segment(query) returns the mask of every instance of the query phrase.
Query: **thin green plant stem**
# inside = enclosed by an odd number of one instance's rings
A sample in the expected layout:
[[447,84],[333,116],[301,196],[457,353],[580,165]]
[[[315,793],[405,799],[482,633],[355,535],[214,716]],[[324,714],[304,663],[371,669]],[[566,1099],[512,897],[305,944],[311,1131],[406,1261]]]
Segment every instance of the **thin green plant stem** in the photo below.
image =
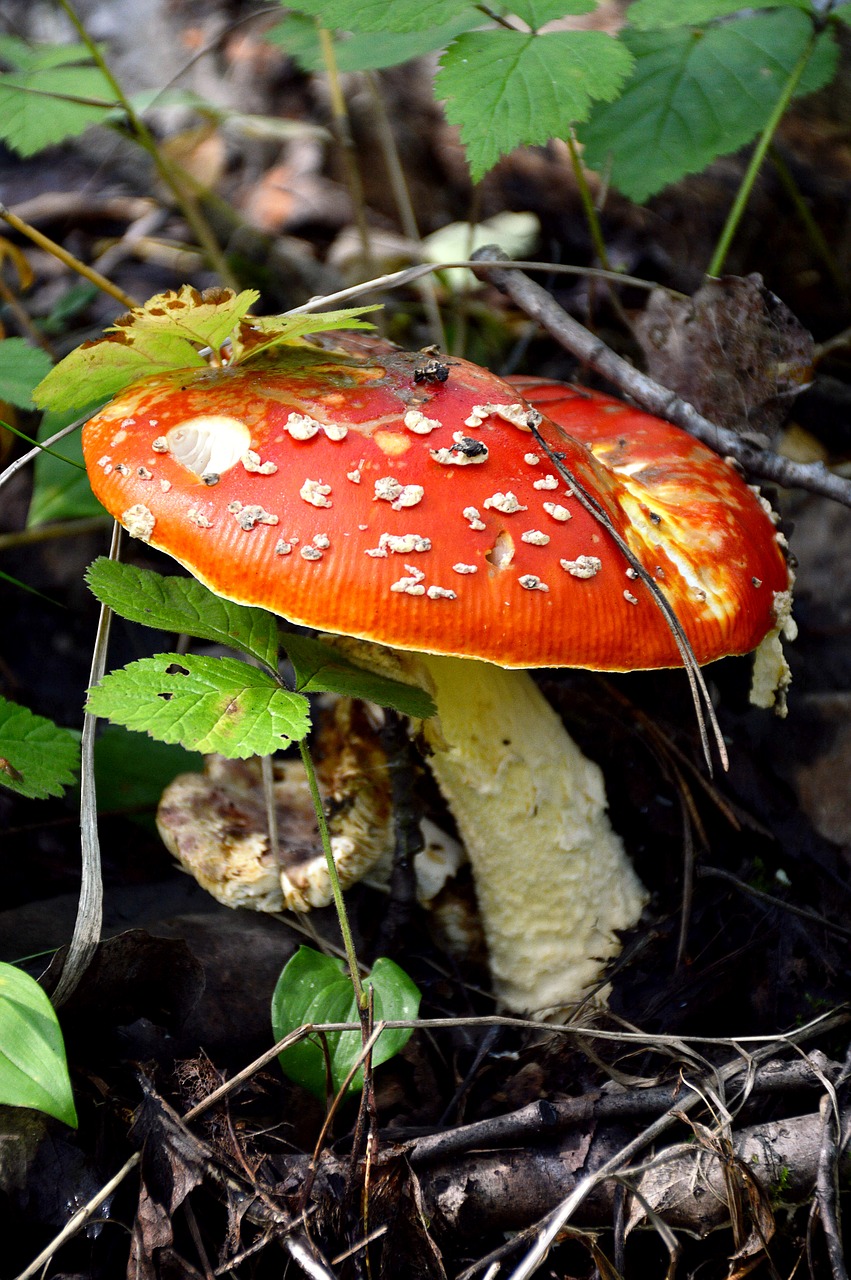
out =
[[324,853],[335,907],[346,953],[351,979],[359,1009],[366,1010],[366,993],[360,978],[359,966],[336,866],[334,861],[323,803],[313,762],[306,742],[303,738],[298,744],[310,791]]
[[720,277],[732,241],[775,133],[791,101],[814,50],[817,34],[814,30],[804,50],[801,54],[788,78],[756,145],[706,272],[707,277]]
[[847,296],[849,291],[849,282],[843,273],[833,252],[824,234],[816,221],[784,159],[773,142],[768,153],[782,186],[792,205],[805,231],[813,250],[823,263],[840,293]]
[[344,96],[331,32],[317,20],[317,28],[322,58],[328,83],[331,106],[333,130],[337,139],[346,176],[346,180],[352,202],[366,268],[371,275],[374,271],[369,231],[366,216],[365,198],[360,173],[356,162],[347,106]]
[[603,235],[598,213],[588,183],[584,167],[576,143],[572,129],[565,139],[583,211],[597,258],[604,270],[611,271],[611,266]]
[[60,4],[107,81],[128,120],[138,142],[151,158],[160,177],[171,191],[211,265],[218,273],[223,283],[234,289],[238,288],[224,254],[203,214],[193,193],[181,178],[178,170],[162,152],[146,123],[135,110],[108,65],[100,49],[77,14],[70,0],[59,0]]
[[[420,232],[406,177],[378,79],[374,73],[368,71],[365,75],[373,106],[375,122],[386,168],[403,231],[408,238],[418,243],[420,239]],[[432,278],[426,277],[419,283],[418,288],[432,333],[432,339],[442,350],[446,350],[446,337],[437,301],[436,289]]]
[[77,273],[87,279],[103,292],[114,298],[126,308],[131,309],[138,305],[135,299],[112,282],[51,239],[21,219],[0,202],[0,216],[7,224]]
[[5,420],[0,419],[0,425],[14,435],[34,447],[84,472],[87,470],[84,465],[57,452],[51,448],[41,444],[35,439]]

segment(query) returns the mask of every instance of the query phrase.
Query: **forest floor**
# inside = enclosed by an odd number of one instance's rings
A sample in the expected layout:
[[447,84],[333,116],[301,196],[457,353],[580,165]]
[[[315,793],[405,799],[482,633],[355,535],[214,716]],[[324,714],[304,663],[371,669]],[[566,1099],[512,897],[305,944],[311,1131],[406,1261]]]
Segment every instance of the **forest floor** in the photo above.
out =
[[[708,777],[683,673],[541,673],[540,684],[578,742],[603,769],[612,819],[650,896],[611,973],[608,1008],[590,1005],[563,1029],[497,1019],[481,948],[450,956],[419,912],[392,953],[423,991],[420,1017],[450,1024],[416,1032],[399,1056],[376,1071],[366,1110],[350,1098],[323,1128],[324,1106],[280,1074],[270,1050],[269,1004],[281,968],[304,939],[291,920],[221,907],[173,863],[152,822],[160,790],[186,763],[130,744],[115,747],[100,783],[105,942],[60,1017],[81,1122],[76,1132],[31,1111],[0,1108],[0,1275],[16,1276],[139,1150],[143,1155],[39,1274],[97,1280],[215,1276],[416,1277],[508,1276],[541,1236],[542,1222],[580,1186],[584,1191],[536,1275],[841,1276],[842,1155],[848,1127],[851,846],[851,509],[802,489],[767,489],[795,558],[797,640],[786,649],[793,676],[785,719],[748,705],[749,660],[728,658],[706,670],[731,765]],[[509,156],[474,190],[456,138],[432,101],[428,66],[379,73],[379,100],[354,76],[346,84],[370,250],[366,259],[321,77],[308,77],[262,38],[266,18],[226,5],[150,3],[116,24],[117,5],[79,6],[132,90],[158,86],[205,48],[189,72],[192,86],[255,115],[291,121],[289,136],[241,133],[171,108],[156,120],[170,153],[208,193],[201,203],[240,286],[260,288],[263,315],[415,262],[385,170],[380,130],[390,122],[421,235],[507,213],[526,215],[527,258],[588,268],[596,263],[566,149],[561,143]],[[786,120],[776,144],[833,256],[833,276],[771,165],[762,174],[726,264],[730,276],[759,275],[817,342],[812,384],[795,400],[771,447],[851,477],[851,341],[831,342],[851,325],[851,72],[837,90],[809,99]],[[0,201],[140,301],[165,289],[220,283],[168,195],[127,140],[102,128],[25,161],[0,148]],[[82,573],[109,545],[109,522],[71,504],[28,522],[34,475],[27,467],[4,490],[0,510],[0,692],[61,724],[80,729],[98,613]],[[78,800],[24,801],[0,789],[0,960],[22,961],[36,977],[74,930],[80,874]],[[619,270],[691,296],[699,286],[748,156],[728,157],[639,207],[609,192],[600,216],[609,257]],[[435,334],[416,288],[381,294],[385,335],[414,350],[436,341],[502,374],[524,373],[605,386],[493,287],[436,282],[444,336]],[[120,309],[48,253],[5,228],[33,275],[20,297],[9,256],[3,262],[5,335],[33,336],[58,358],[111,323]],[[540,273],[558,303],[637,365],[644,359],[635,335],[647,291]],[[348,897],[360,960],[374,960],[388,904],[381,891],[358,885]],[[116,619],[110,665],[155,652],[156,636]],[[436,791],[418,770],[410,783],[430,817],[452,824]],[[248,1078],[189,1123],[181,1118],[245,1067]],[[337,941],[333,913],[312,916],[318,935]],[[27,6],[10,5],[11,30],[25,30]],[[134,563],[162,567],[162,557],[133,548]],[[26,447],[4,433],[5,462]],[[608,1160],[617,1176],[585,1183]],[[22,430],[36,431],[36,415],[19,415]],[[744,425],[760,428],[757,403]]]

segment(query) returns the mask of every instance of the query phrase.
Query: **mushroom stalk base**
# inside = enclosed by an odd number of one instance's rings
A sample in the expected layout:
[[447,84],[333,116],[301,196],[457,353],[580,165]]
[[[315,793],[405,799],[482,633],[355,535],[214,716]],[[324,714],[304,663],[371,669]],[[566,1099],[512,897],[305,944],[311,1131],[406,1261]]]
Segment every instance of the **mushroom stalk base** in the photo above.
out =
[[472,864],[495,988],[501,1003],[514,1011],[557,1013],[585,998],[598,982],[605,964],[621,950],[616,932],[636,925],[647,896],[608,820],[603,780],[599,767],[584,757],[529,675],[525,671],[503,669],[484,662],[430,655],[416,655],[428,673],[438,707],[438,721],[425,722],[424,733],[434,753],[428,761],[453,814]]

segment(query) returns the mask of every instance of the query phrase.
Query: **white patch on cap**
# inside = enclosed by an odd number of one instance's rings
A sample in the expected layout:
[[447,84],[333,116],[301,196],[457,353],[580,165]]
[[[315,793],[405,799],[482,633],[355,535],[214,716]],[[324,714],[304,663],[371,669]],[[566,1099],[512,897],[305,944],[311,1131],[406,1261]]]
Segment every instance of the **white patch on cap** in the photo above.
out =
[[533,482],[533,487],[538,490],[556,490],[559,486],[559,480],[554,474],[547,474],[546,476]]
[[346,438],[348,431],[348,427],[344,425],[332,424],[323,424],[323,429],[325,434],[328,439],[334,442],[339,442]]
[[455,465],[459,466],[483,463],[488,459],[488,448],[482,442],[466,436],[461,431],[453,434],[453,445],[436,450],[430,450],[430,455],[435,462],[444,465]]
[[131,536],[145,542],[149,541],[156,522],[153,514],[144,504],[135,504],[122,513],[121,522]]
[[153,473],[147,468],[143,466],[139,466],[136,470],[136,473],[139,478],[146,481],[153,479]]
[[293,548],[292,543],[281,538],[276,544],[274,549],[275,555],[283,556],[291,554]]
[[158,436],[152,443],[151,447],[154,452],[159,453],[167,453],[169,450],[168,442],[164,436]]
[[208,528],[212,527],[210,520],[201,512],[196,508],[190,508],[187,514],[189,520],[200,528]]
[[459,562],[453,565],[452,568],[455,572],[463,575],[470,574],[477,572],[477,566]]
[[526,453],[524,456],[524,461],[531,466],[536,466],[541,462],[540,456],[534,453]]
[[167,493],[171,488],[172,484],[169,480],[165,479],[161,479],[159,483],[160,483],[160,488],[163,493]]
[[323,424],[306,415],[290,412],[284,427],[293,439],[303,441],[310,439],[322,429]]
[[361,480],[361,471],[359,467],[346,473],[347,479],[356,484],[360,484]]
[[554,520],[561,522],[565,522],[571,519],[571,513],[562,505],[549,502],[545,502],[542,507]]
[[372,557],[380,558],[387,557],[388,553],[401,554],[407,554],[413,552],[419,553],[428,551],[433,547],[430,539],[417,534],[395,535],[387,533],[381,533],[377,548],[366,549],[366,554]]
[[602,563],[600,559],[594,556],[581,555],[574,560],[560,559],[560,566],[572,576],[581,579],[588,579],[594,577],[602,567]]
[[637,605],[638,599],[627,590],[624,590],[623,595],[625,600],[630,604]]
[[529,430],[529,416],[536,416],[535,426],[541,420],[539,415],[527,405],[519,403],[509,404],[486,404],[473,406],[470,416],[465,421],[465,425],[475,428],[481,425],[486,417],[495,416],[523,430]]
[[331,486],[322,484],[319,480],[306,479],[299,492],[302,499],[308,503],[318,508],[330,508],[332,504],[327,495],[331,493]]
[[390,588],[391,592],[413,595],[425,595],[425,589],[421,584],[425,574],[415,566],[406,564],[405,568],[410,576],[401,578],[396,582],[392,583]]
[[250,505],[244,506],[240,501],[236,500],[228,504],[227,510],[234,515],[239,525],[243,530],[248,531],[254,528],[256,524],[275,525],[279,522],[279,516],[266,512],[260,505]]
[[420,410],[412,409],[406,412],[403,419],[404,426],[409,430],[417,434],[425,435],[438,428],[442,425],[437,419],[433,419],[427,418]]
[[[248,452],[250,444],[250,433],[246,424],[239,419],[217,415],[202,415],[184,421],[170,429],[165,436],[167,450],[178,463],[200,478],[206,474],[222,475],[232,468]],[[155,440],[153,448],[157,451]]]
[[313,545],[322,550],[327,550],[330,546],[330,539],[325,533],[319,533],[314,536],[313,540]]
[[504,514],[511,514],[529,509],[527,507],[520,504],[516,496],[510,491],[504,493],[498,492],[485,500],[483,505],[486,509],[493,508]]
[[110,455],[104,455],[97,461],[96,465],[102,469],[105,475],[107,475],[111,473],[113,469],[112,461]]
[[519,577],[518,582],[525,590],[533,590],[546,592],[550,589],[538,576],[531,574],[527,574]]
[[246,472],[267,475],[275,474],[279,468],[274,462],[268,461],[261,463],[260,456],[253,450],[249,449],[240,459]]
[[420,502],[424,494],[423,486],[415,485],[402,485],[400,481],[390,476],[377,479],[374,485],[374,499],[389,501],[395,511],[416,505]]
[[544,546],[550,543],[550,536],[538,530],[529,530],[522,533],[521,538],[522,541],[531,545]]
[[462,514],[469,522],[470,528],[475,531],[480,531],[485,530],[486,526],[482,520],[479,512],[475,507],[469,506],[463,509]]
[[440,599],[456,599],[457,595],[455,591],[435,585],[433,585],[427,588],[426,594],[428,598],[433,600]]
[[309,544],[301,548],[300,556],[307,561],[317,561],[323,558],[323,550],[313,545]]

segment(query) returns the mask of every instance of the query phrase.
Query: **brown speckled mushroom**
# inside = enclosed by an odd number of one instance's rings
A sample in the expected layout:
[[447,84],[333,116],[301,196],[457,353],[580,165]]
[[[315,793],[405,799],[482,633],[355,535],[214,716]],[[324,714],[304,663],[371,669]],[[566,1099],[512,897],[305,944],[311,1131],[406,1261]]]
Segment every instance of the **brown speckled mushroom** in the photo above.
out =
[[[410,675],[429,684],[436,696],[439,720],[424,727],[434,752],[430,763],[449,803],[472,862],[497,994],[512,1009],[560,1008],[581,998],[619,947],[617,933],[636,923],[646,896],[608,823],[600,770],[581,756],[528,675],[511,669],[546,666],[625,670],[683,665],[667,621],[610,537],[570,492],[529,433],[530,406],[515,389],[486,371],[458,359],[441,362],[441,378],[427,375],[428,356],[366,346],[361,352],[281,350],[246,367],[155,376],[126,390],[87,424],[82,441],[96,496],[133,534],[168,552],[218,594],[271,609],[294,622],[391,647]],[[730,465],[668,425],[630,411],[630,430],[643,431],[646,450],[632,455],[616,402],[591,403],[576,413],[576,434],[601,415],[625,433],[599,458],[545,417],[539,429],[595,499],[678,614],[699,663],[752,650],[779,625],[788,606],[789,575],[768,513]],[[692,488],[681,488],[686,459]]]

